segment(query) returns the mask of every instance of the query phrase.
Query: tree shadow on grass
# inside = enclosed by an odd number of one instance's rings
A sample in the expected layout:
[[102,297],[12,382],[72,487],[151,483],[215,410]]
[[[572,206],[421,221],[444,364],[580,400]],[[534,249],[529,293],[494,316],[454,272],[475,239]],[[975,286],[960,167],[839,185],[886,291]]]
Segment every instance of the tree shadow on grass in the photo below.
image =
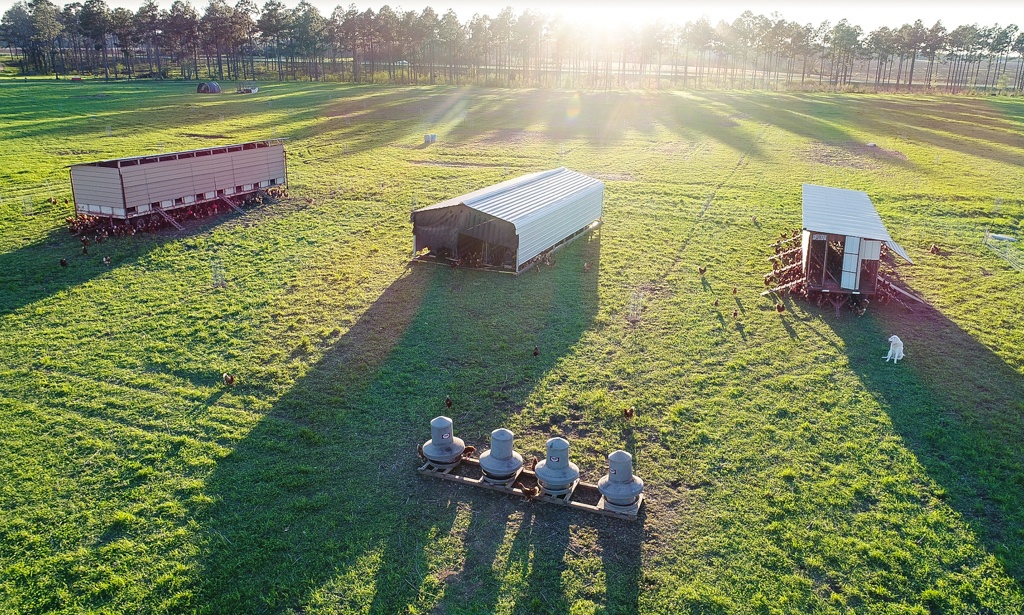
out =
[[[556,267],[516,276],[422,265],[407,269],[220,463],[206,483],[206,493],[216,504],[195,514],[208,542],[200,555],[196,606],[210,613],[306,611],[320,608],[388,613],[430,610],[449,596],[460,597],[448,607],[449,612],[488,612],[507,591],[496,579],[480,579],[465,570],[481,571],[495,561],[510,517],[522,511],[536,511],[516,532],[509,558],[534,561],[527,580],[528,594],[541,596],[540,612],[560,612],[565,601],[559,575],[536,567],[537,553],[559,570],[568,541],[567,523],[591,523],[583,515],[418,475],[416,446],[429,438],[429,419],[444,413],[454,418],[456,434],[483,451],[491,430],[508,424],[538,383],[578,341],[596,315],[599,265],[585,272],[583,262],[599,263],[600,236],[590,233],[559,253]],[[614,585],[616,605],[636,600],[628,575]],[[607,564],[618,570],[639,566],[638,546]],[[516,612],[538,612],[517,600]],[[604,543],[615,540],[613,528],[602,533]],[[446,394],[455,402],[450,410],[443,405]]]
[[[1018,583],[1024,583],[1024,460],[1020,445],[1024,440],[1024,379],[998,356],[936,310],[921,307],[912,314],[892,308],[875,316],[858,319],[845,317],[834,321],[833,329],[844,340],[852,369],[887,411],[894,426],[931,477],[945,492],[938,494],[969,523],[977,537]],[[906,358],[897,365],[883,361],[891,334],[898,334],[906,345]]]
[[[186,223],[184,232],[164,229],[152,234],[140,233],[132,237],[112,237],[101,243],[90,242],[87,254],[83,254],[80,238],[72,236],[65,227],[54,228],[46,234],[42,240],[0,255],[0,269],[4,274],[0,279],[0,318],[23,307],[87,282],[120,266],[136,262],[165,242],[204,233],[220,225],[241,217],[234,213],[223,213],[206,219]],[[105,256],[112,258],[109,266],[102,263]],[[67,267],[61,265],[61,259],[67,260]],[[95,233],[86,233],[91,237]]]

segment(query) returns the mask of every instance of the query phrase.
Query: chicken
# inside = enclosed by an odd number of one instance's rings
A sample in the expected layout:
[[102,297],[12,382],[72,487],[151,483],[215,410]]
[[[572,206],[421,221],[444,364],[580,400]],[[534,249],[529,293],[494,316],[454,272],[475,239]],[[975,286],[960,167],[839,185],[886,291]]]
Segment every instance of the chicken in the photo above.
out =
[[103,264],[109,266],[111,263],[111,258],[108,256],[104,256],[102,260]]
[[735,295],[738,293],[738,287],[734,286],[732,290],[732,294]]
[[755,216],[751,216],[751,222],[754,224],[758,223],[757,222],[757,217]]
[[473,446],[466,446],[460,456],[465,459],[471,458],[475,453],[477,449]]
[[584,271],[586,272],[590,272],[592,268],[592,266],[589,262],[585,262],[584,265]]
[[517,481],[514,486],[520,489],[525,497],[528,499],[532,499],[538,497],[540,494],[540,488],[537,486],[531,488],[527,488],[522,482]]
[[929,249],[929,252],[934,255],[938,255],[941,251],[938,245],[933,243]]
[[453,405],[453,402],[450,396],[446,396],[445,401],[445,406],[450,409]]
[[698,267],[698,272],[701,276],[705,275],[707,268],[707,266],[702,266],[704,267]]
[[83,245],[82,250],[82,254],[87,255],[88,253],[88,249],[86,245]]
[[734,319],[738,319],[739,317],[739,311],[736,309],[734,309],[732,315],[732,316]]
[[719,299],[716,298],[713,303],[714,307],[719,307]]
[[783,313],[785,310],[785,305],[781,303],[777,303],[775,308],[778,313]]
[[67,259],[63,258],[61,259],[60,260],[60,265],[63,267],[67,267],[68,265]]
[[417,447],[417,453],[419,457],[424,463],[428,461],[423,451],[423,447],[421,443]]
[[627,420],[633,419],[635,415],[635,406],[631,406],[622,412],[624,416]]
[[234,375],[225,372],[222,375],[222,379],[225,386],[234,386],[236,379]]
[[539,462],[539,459],[535,456],[533,456],[529,464],[529,470],[531,471],[535,471],[536,467]]
[[540,354],[539,347],[537,346],[535,346],[532,353],[534,357],[540,356],[538,355]]

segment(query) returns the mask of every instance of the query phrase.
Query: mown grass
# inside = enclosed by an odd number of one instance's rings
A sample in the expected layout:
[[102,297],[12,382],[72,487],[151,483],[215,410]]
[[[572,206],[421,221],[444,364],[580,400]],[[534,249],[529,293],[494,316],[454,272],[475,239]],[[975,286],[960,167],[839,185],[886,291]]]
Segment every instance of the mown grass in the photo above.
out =
[[[1021,275],[980,244],[983,230],[1021,237],[1024,107],[1019,100],[766,94],[598,93],[268,84],[255,96],[196,97],[188,84],[24,83],[0,88],[4,121],[0,127],[0,447],[0,610],[10,612],[398,613],[1015,613],[1024,608],[1024,374]],[[186,231],[111,240],[84,254],[62,228],[71,162],[287,136],[291,198],[279,204],[190,225]],[[603,227],[557,254],[557,266],[519,277],[405,265],[412,249],[408,211],[514,175],[562,165],[603,178],[607,184]],[[934,309],[873,308],[861,319],[787,300],[784,315],[759,295],[769,244],[778,232],[799,226],[802,181],[865,190],[916,263],[900,274]],[[447,394],[458,435],[481,448],[496,426],[517,432],[517,450],[536,455],[551,434],[566,435],[585,477],[596,481],[616,447],[633,451],[650,500],[640,524],[624,524],[422,478],[415,473],[415,445],[425,440]],[[892,332],[907,343],[907,359],[896,367],[881,360]],[[230,283],[212,287],[212,260],[223,262]],[[638,325],[624,318],[636,293],[644,298]],[[220,386],[223,371],[239,375],[235,389]],[[620,415],[631,404],[639,413],[629,424]],[[438,144],[422,146],[425,132],[438,133]]]

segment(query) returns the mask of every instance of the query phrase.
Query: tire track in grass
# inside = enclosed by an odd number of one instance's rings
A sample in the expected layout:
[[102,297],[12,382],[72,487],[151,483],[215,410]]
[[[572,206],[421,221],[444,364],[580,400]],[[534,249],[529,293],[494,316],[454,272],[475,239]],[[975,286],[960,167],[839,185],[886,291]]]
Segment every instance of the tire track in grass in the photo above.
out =
[[761,131],[748,148],[741,155],[739,159],[726,176],[718,183],[707,197],[697,217],[697,221],[691,229],[690,233],[683,241],[676,259],[664,274],[657,280],[662,284],[679,266],[682,262],[684,253],[690,244],[707,212],[712,205],[718,193],[736,174],[747,162],[752,151],[763,142],[768,131],[773,126],[770,122],[763,126]]
[[742,153],[737,162],[728,173],[713,189],[709,194],[697,215],[697,219],[691,227],[689,233],[683,240],[677,252],[677,256],[661,276],[645,284],[641,284],[636,288],[661,288],[672,274],[680,269],[683,264],[683,256],[696,234],[698,230],[702,228],[701,222],[711,207],[718,192],[726,185],[747,162],[752,151],[763,142],[768,131],[772,126],[771,122],[763,125],[762,130],[746,150]]

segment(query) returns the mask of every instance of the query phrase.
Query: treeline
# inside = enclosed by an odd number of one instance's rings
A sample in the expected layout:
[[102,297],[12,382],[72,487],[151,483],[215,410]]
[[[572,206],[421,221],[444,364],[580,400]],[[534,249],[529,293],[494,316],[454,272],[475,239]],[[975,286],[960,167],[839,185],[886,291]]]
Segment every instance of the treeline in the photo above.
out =
[[509,7],[494,16],[476,14],[462,22],[453,11],[397,11],[386,5],[377,10],[338,6],[328,17],[304,0],[291,9],[277,0],[269,0],[260,8],[251,0],[239,0],[233,7],[222,0],[211,0],[201,14],[187,1],[177,0],[166,10],[149,0],[136,11],[108,7],[103,0],[75,1],[60,8],[47,0],[15,3],[1,18],[0,38],[25,71],[44,74],[92,73],[112,77],[310,80],[404,83],[438,83],[571,88],[679,87],[703,89],[864,89],[882,91],[937,89],[952,92],[976,90],[1020,93],[1024,88],[1024,34],[1015,26],[961,26],[949,31],[939,22],[928,28],[919,21],[896,28],[881,27],[867,34],[844,19],[836,24],[804,25],[747,11],[730,23],[701,20],[680,25],[651,24],[613,31],[589,29],[569,21],[528,11],[517,14]]

